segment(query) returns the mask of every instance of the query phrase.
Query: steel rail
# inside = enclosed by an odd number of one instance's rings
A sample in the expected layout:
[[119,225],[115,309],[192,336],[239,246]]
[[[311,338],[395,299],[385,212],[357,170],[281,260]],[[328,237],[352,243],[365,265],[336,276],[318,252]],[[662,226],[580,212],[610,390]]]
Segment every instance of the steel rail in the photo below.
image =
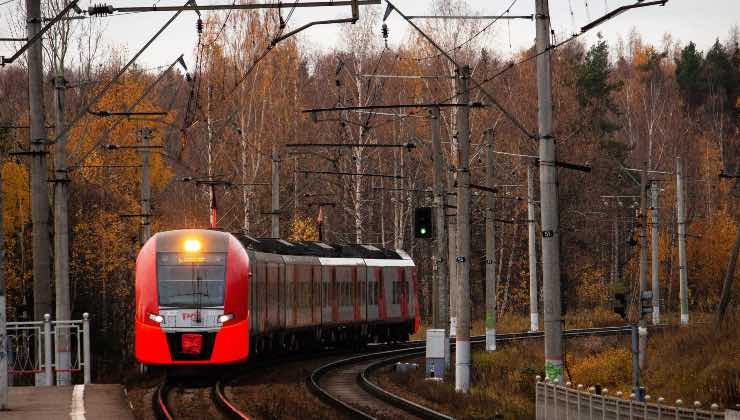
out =
[[169,381],[166,378],[157,388],[153,395],[153,405],[155,416],[158,420],[173,420],[174,418],[168,402],[168,397],[172,387]]
[[236,407],[228,398],[225,393],[224,386],[224,378],[220,378],[213,386],[211,390],[211,397],[217,406],[225,416],[231,419],[242,420],[250,420],[250,417],[245,414]]

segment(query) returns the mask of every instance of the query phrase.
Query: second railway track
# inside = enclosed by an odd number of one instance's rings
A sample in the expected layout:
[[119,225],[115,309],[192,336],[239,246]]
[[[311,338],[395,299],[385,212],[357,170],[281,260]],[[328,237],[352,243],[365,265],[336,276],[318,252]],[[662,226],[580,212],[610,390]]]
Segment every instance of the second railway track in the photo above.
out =
[[[441,419],[448,420],[453,418],[385,390],[371,380],[372,372],[401,360],[424,355],[426,344],[417,342],[404,349],[385,351],[350,357],[324,365],[313,371],[307,381],[310,389],[321,398],[338,408],[353,418],[372,419]],[[573,329],[564,331],[564,335],[570,337],[617,335],[630,333],[630,326],[609,327]],[[519,333],[498,334],[497,339],[500,343],[545,337],[542,332],[523,332]],[[485,342],[485,337],[471,337],[471,344],[480,344]]]

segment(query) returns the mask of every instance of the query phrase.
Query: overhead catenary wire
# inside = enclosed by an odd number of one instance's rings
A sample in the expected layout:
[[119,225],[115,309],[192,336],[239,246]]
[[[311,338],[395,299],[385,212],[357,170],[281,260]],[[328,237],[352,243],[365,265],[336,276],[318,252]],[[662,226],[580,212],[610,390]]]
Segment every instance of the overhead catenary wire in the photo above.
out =
[[[480,88],[479,86],[494,80],[500,77],[515,67],[519,66],[535,59],[540,56],[565,45],[589,32],[590,30],[623,12],[631,8],[659,5],[664,6],[669,0],[646,1],[639,0],[635,3],[628,6],[623,6],[610,12],[588,24],[582,27],[579,32],[573,34],[569,37],[555,44],[550,45],[549,47],[542,51],[531,55],[517,61],[513,61],[492,76],[481,81],[479,85],[471,88],[472,89]],[[457,98],[460,94],[456,94],[439,102],[445,103]]]
[[[501,19],[504,14],[509,14],[512,7],[516,4],[518,0],[513,0],[504,12],[498,15],[489,23],[476,33],[466,40],[460,44],[446,51],[446,54],[449,54],[461,49],[474,40],[483,33],[485,32]],[[443,52],[423,57],[403,57],[397,54],[397,58],[402,60],[423,61],[438,58],[445,55]]]

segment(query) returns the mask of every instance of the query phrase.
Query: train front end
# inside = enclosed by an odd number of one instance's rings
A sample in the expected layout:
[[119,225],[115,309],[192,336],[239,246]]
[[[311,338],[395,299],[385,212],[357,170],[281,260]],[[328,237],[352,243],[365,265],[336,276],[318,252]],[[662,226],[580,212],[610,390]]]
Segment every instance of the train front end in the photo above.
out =
[[216,365],[239,363],[247,360],[249,347],[248,312],[249,264],[247,254],[242,245],[231,234],[208,230],[178,230],[157,233],[143,246],[137,258],[136,271],[135,356],[143,366]]

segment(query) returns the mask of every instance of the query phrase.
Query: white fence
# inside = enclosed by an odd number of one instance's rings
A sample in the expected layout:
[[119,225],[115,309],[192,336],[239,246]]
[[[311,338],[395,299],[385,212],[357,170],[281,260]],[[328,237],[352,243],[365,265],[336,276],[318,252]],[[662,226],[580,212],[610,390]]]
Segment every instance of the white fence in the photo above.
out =
[[640,402],[633,399],[621,399],[621,393],[616,397],[605,395],[600,395],[580,389],[544,382],[538,379],[536,386],[536,420],[573,420],[588,419],[619,420],[623,419],[636,420],[701,420],[740,419],[736,416],[738,412],[729,410],[721,412],[715,404],[710,411],[702,410],[699,406],[691,407],[672,406],[659,403]]
[[[9,384],[30,384],[35,375],[35,385],[54,385],[54,375],[70,375],[81,371],[84,384],[90,383],[91,370],[90,345],[90,326],[88,313],[83,313],[83,320],[52,321],[50,315],[46,314],[43,321],[7,322],[7,346]],[[59,349],[56,345],[56,337],[70,336],[64,354],[60,353]],[[63,364],[58,363],[61,358],[66,359]]]

